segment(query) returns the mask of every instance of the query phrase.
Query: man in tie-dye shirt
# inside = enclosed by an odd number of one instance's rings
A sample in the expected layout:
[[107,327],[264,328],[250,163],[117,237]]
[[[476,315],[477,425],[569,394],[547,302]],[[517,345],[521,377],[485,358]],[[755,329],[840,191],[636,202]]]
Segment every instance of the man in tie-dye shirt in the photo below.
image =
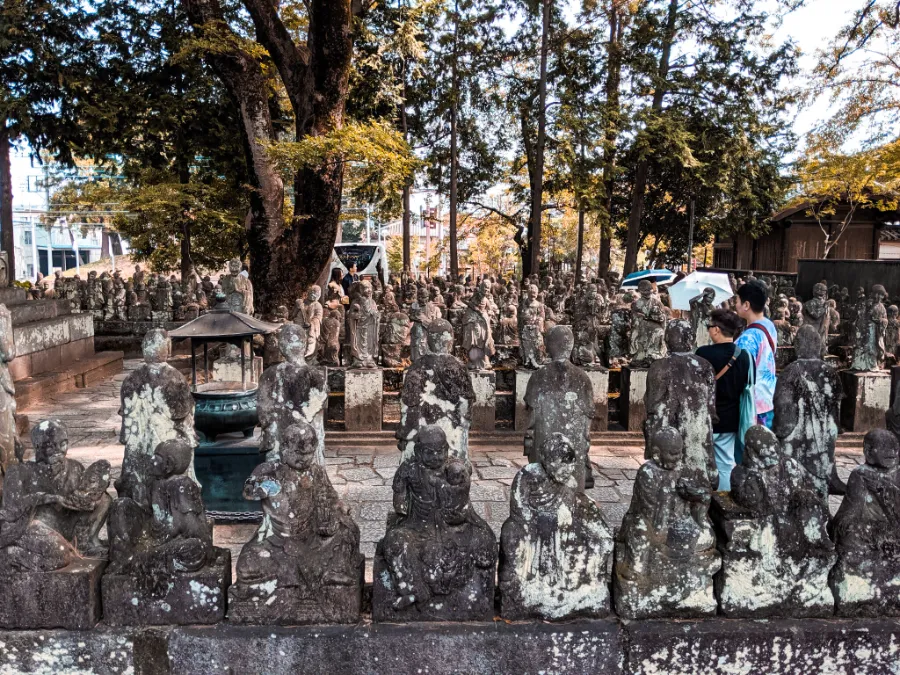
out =
[[773,402],[776,383],[775,351],[777,347],[777,331],[773,323],[763,315],[768,295],[765,287],[761,282],[754,280],[742,285],[737,292],[736,312],[746,322],[747,327],[736,342],[739,347],[749,352],[756,366],[756,381],[754,387],[754,394],[757,417],[757,423],[771,428],[774,415],[774,406]]

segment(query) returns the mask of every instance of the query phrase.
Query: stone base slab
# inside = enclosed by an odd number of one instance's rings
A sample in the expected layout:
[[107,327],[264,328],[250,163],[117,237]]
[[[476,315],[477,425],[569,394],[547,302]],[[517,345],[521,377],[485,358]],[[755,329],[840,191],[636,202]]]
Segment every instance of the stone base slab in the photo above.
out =
[[100,352],[66,364],[64,369],[40,374],[16,382],[16,401],[20,411],[40,401],[47,395],[62,393],[78,388],[89,387],[107,377],[123,371],[123,360],[124,356],[122,352]]
[[490,432],[494,431],[496,422],[496,375],[494,371],[469,371],[475,395],[475,401],[472,411],[471,429],[477,431],[485,431]]
[[347,431],[378,431],[382,430],[383,406],[383,374],[380,368],[373,369],[354,369],[345,371],[344,404],[345,427]]
[[15,572],[9,575],[0,576],[0,627],[7,629],[26,629],[63,628],[73,630],[86,630],[95,626],[101,617],[100,580],[107,561],[83,558],[60,570],[52,572]]
[[841,426],[852,432],[864,433],[872,429],[885,427],[885,414],[888,409],[891,395],[891,375],[886,371],[864,372],[841,370],[840,375],[845,397],[841,404]]
[[609,371],[604,368],[600,369],[596,368],[585,368],[586,372],[592,384],[594,407],[594,416],[591,426],[591,431],[607,431],[608,427],[608,413]]
[[214,624],[224,620],[225,616],[227,590],[231,579],[231,557],[228,549],[217,549],[217,557],[213,564],[197,572],[180,574],[171,578],[167,592],[159,597],[152,597],[140,589],[139,580],[132,575],[104,574],[102,581],[103,619],[106,624],[115,626],[128,625],[171,625]]
[[646,416],[645,399],[648,369],[644,368],[632,368],[624,365],[621,370],[621,391],[619,408],[620,412],[620,424],[628,431],[642,431]]
[[520,368],[516,370],[515,377],[515,406],[514,429],[517,431],[524,431],[528,429],[531,423],[531,415],[527,408],[524,400],[530,378],[534,371]]

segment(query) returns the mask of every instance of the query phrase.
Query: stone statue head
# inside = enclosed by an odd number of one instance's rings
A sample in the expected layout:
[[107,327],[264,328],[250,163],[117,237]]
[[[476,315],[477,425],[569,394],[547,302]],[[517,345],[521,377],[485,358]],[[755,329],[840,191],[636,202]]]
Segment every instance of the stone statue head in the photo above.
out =
[[291,363],[301,365],[305,363],[304,356],[306,352],[308,336],[305,327],[296,323],[286,323],[279,329],[278,338],[279,350],[286,360]]
[[166,363],[170,354],[170,343],[167,332],[164,329],[157,328],[149,330],[146,334],[142,342],[142,351],[145,362],[149,364],[157,364]]
[[61,421],[54,419],[44,420],[34,427],[31,434],[36,463],[54,465],[64,461],[68,448],[68,441],[67,430]]
[[679,432],[674,427],[666,426],[655,432],[651,438],[651,456],[655,458],[660,466],[667,470],[674,470],[680,463],[683,456],[683,440]]
[[241,262],[239,258],[232,258],[228,263],[228,270],[230,274],[235,275],[239,274],[241,270],[242,266]]
[[432,353],[443,354],[450,354],[453,346],[453,330],[451,324],[447,321],[443,319],[438,319],[433,321],[428,325],[427,332],[427,341],[429,349]]
[[679,319],[668,322],[665,333],[665,339],[669,352],[674,353],[693,352],[694,333],[690,323],[685,320]]
[[529,301],[533,301],[537,299],[538,295],[538,286],[534,284],[529,284],[526,289],[527,297]]
[[566,436],[556,431],[550,437],[546,439],[541,447],[540,462],[550,479],[559,484],[566,484],[573,478],[575,471],[576,453],[572,444]]
[[367,298],[371,298],[373,294],[373,288],[371,282],[367,279],[365,279],[359,283],[359,293],[361,297]]
[[193,449],[191,445],[182,439],[172,439],[158,444],[151,459],[151,472],[154,477],[165,478],[185,473],[189,468],[193,455]]
[[708,304],[712,304],[715,299],[715,289],[707,287],[703,290],[702,294],[703,296],[703,300]]
[[813,293],[814,297],[821,299],[825,299],[827,295],[827,287],[822,283],[816,283],[813,288]]
[[302,471],[309,469],[315,461],[315,455],[318,443],[316,433],[310,424],[303,420],[298,420],[285,430],[282,437],[282,461],[295,470]]
[[438,425],[428,425],[419,429],[414,442],[414,453],[417,460],[426,467],[432,470],[438,470],[446,464],[449,451],[449,445],[444,431]]
[[287,321],[289,314],[289,312],[287,307],[283,305],[276,306],[274,318],[280,321]]
[[321,295],[321,288],[316,284],[310,286],[307,290],[306,299],[310,302],[317,302]]
[[640,296],[646,299],[650,297],[652,293],[653,288],[651,282],[646,279],[642,279],[638,284],[638,292]]
[[887,297],[887,293],[884,287],[876,284],[872,288],[872,296],[873,302],[878,303],[882,301]]
[[900,313],[900,308],[896,305],[890,305],[887,309],[887,315],[890,320],[896,321]]
[[554,361],[565,361],[569,359],[574,347],[574,335],[570,326],[566,325],[557,325],[550,330],[547,336],[547,349],[551,359]]
[[822,340],[820,334],[812,325],[807,324],[800,327],[794,339],[794,348],[797,359],[820,359],[822,352]]
[[754,425],[747,430],[744,440],[745,447],[744,452],[743,465],[751,469],[765,469],[776,465],[779,460],[779,441],[773,432],[765,426],[759,425]]
[[886,429],[872,429],[864,436],[864,455],[866,464],[879,469],[892,470],[898,466],[898,456],[900,456],[900,445],[895,435]]

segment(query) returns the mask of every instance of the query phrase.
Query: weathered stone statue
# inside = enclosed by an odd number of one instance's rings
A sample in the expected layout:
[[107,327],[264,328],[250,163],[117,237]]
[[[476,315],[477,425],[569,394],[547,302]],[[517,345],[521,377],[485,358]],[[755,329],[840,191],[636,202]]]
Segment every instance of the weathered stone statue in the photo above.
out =
[[691,324],[694,334],[694,348],[705,346],[711,343],[708,331],[710,313],[714,310],[715,290],[711,288],[705,288],[700,295],[690,300],[690,312]]
[[480,284],[468,300],[466,313],[463,319],[463,347],[468,359],[468,368],[472,370],[488,370],[493,369],[489,358],[495,354],[494,340],[492,335],[490,311],[487,298],[487,290]]
[[683,469],[707,475],[713,489],[717,486],[719,479],[714,456],[712,430],[713,420],[716,416],[715,399],[716,391],[715,374],[709,362],[693,353],[694,330],[686,320],[676,320],[668,323],[665,336],[669,355],[653,362],[648,372],[645,399],[647,418],[644,425],[645,457],[650,458],[651,440],[660,429],[671,427],[679,430],[682,436],[684,450]]
[[380,347],[383,366],[387,368],[406,368],[410,363],[409,353],[410,349],[410,319],[406,314],[400,311],[395,299],[393,293],[386,293],[384,297],[384,303],[383,322],[381,328]]
[[796,359],[779,374],[774,395],[775,414],[772,428],[779,440],[785,455],[799,462],[809,473],[818,491],[823,498],[829,493],[843,494],[843,484],[837,476],[834,460],[835,445],[839,429],[840,402],[843,397],[841,381],[836,370],[821,359],[821,339],[817,329],[806,323],[798,332],[794,343]]
[[898,469],[898,442],[896,436],[887,430],[875,429],[867,433],[864,440],[865,464],[856,468],[849,477],[845,497],[832,523],[832,529],[838,560],[830,579],[836,602],[837,616],[856,617],[900,616],[900,500],[900,473]]
[[885,329],[884,338],[886,359],[890,360],[892,366],[897,363],[897,351],[900,344],[900,308],[896,305],[890,305],[887,309],[887,324]]
[[647,367],[654,361],[665,356],[666,350],[664,338],[667,319],[667,315],[664,306],[657,296],[653,295],[652,286],[648,280],[641,280],[638,286],[639,298],[632,303],[631,331],[630,336],[631,366],[636,367]]
[[430,324],[428,330],[429,352],[413,364],[406,373],[401,396],[401,421],[397,431],[398,445],[404,460],[413,457],[416,437],[424,426],[436,425],[444,431],[449,447],[449,456],[454,459],[468,460],[468,434],[471,423],[475,394],[467,368],[453,355],[453,341],[452,328],[447,320],[437,319]]
[[872,287],[871,297],[859,312],[856,323],[856,338],[853,351],[853,358],[850,369],[857,371],[871,371],[883,369],[885,356],[884,341],[884,331],[887,324],[887,318],[886,311],[882,302],[887,295],[883,286],[877,285]]
[[308,365],[305,360],[307,336],[303,327],[295,323],[288,323],[279,328],[278,342],[284,361],[266,369],[260,379],[258,391],[258,412],[261,431],[260,450],[267,453],[267,461],[276,461],[281,458],[284,432],[300,419],[309,424],[315,433],[318,440],[315,459],[318,464],[324,465],[325,434],[324,425],[324,410],[327,404],[328,390],[324,369]]
[[[145,363],[134,370],[123,382],[120,394],[122,422],[119,441],[125,445],[121,477],[114,483],[119,496],[130,498],[142,507],[149,508],[149,493],[150,467],[156,449],[161,442],[172,440],[182,440],[192,447],[197,446],[197,437],[193,427],[194,403],[190,388],[181,372],[166,363],[171,350],[167,332],[161,329],[152,329],[146,333],[142,345]],[[193,477],[193,466],[187,472]]]
[[807,301],[803,305],[803,325],[811,325],[821,337],[822,357],[824,355],[830,330],[830,315],[827,303],[827,288],[825,284],[819,283],[814,285],[813,290],[813,298]]
[[230,555],[227,550],[214,548],[212,540],[212,523],[207,517],[199,485],[186,473],[192,464],[193,448],[181,438],[160,443],[150,461],[148,481],[150,500],[149,509],[128,497],[120,497],[114,502],[109,518],[110,562],[103,579],[104,620],[112,624],[181,624],[214,623],[225,619],[225,594],[230,581]]
[[243,548],[237,562],[237,580],[229,592],[229,620],[239,623],[277,624],[356,623],[359,618],[365,558],[359,552],[359,530],[332,486],[325,470],[315,459],[319,442],[311,426],[301,420],[284,431],[281,460],[259,464],[244,484],[244,498],[261,501],[264,518],[256,534]]
[[170,321],[172,317],[173,302],[171,285],[168,279],[164,275],[159,275],[156,291],[156,295],[157,299],[155,305],[156,312],[153,319],[160,321]]
[[11,314],[5,305],[0,304],[0,472],[4,476],[10,465],[23,458],[24,452],[16,433],[16,410],[15,387],[9,369],[9,363],[16,357],[16,353]]
[[600,335],[600,324],[603,308],[602,298],[597,294],[597,286],[593,284],[587,284],[579,295],[573,307],[573,328],[575,343],[573,358],[574,363],[579,366],[588,367],[595,365],[598,360],[598,343]]
[[[114,278],[112,303],[113,307],[113,319],[119,321],[126,321],[128,317],[126,308],[127,300],[124,283],[120,278]],[[145,312],[140,315],[150,317],[150,307],[144,305]]]
[[352,302],[347,313],[347,325],[351,359],[351,368],[377,368],[375,358],[378,353],[380,312],[372,296],[373,291],[372,286],[366,279],[360,282],[356,297]]
[[9,467],[4,478],[3,507],[0,513],[0,569],[4,575],[17,570],[41,572],[60,570],[83,557],[106,558],[107,547],[99,538],[108,514],[111,498],[107,492],[110,481],[110,463],[101,459],[85,469],[79,462],[67,458],[68,438],[65,426],[57,420],[43,420],[31,430],[35,457],[33,461],[17,463]]
[[527,285],[519,313],[519,332],[522,364],[523,368],[532,369],[540,368],[545,359],[544,344],[544,338],[546,310],[543,304],[539,301],[537,285]]
[[607,569],[608,559],[613,547],[611,530],[597,505],[573,486],[573,477],[579,458],[572,444],[562,433],[555,433],[546,439],[540,451],[540,462],[529,464],[518,472],[511,488],[510,515],[502,527],[499,572],[502,617],[509,620],[567,620],[582,617],[596,618],[606,616],[610,610]]
[[374,576],[373,616],[376,621],[464,621],[489,620],[493,617],[494,579],[497,558],[496,539],[492,530],[474,510],[469,500],[471,467],[466,461],[448,457],[449,447],[443,430],[436,426],[427,426],[420,429],[416,439],[414,456],[401,464],[393,479],[393,503],[395,514],[389,516],[386,534],[376,549]]
[[714,616],[716,612],[716,600],[713,593],[713,577],[722,566],[712,525],[707,514],[710,497],[709,483],[704,476],[698,481],[697,472],[684,469],[682,435],[675,429],[668,427],[657,431],[651,439],[651,459],[643,464],[637,474],[631,503],[618,533],[613,578],[613,593],[617,615],[626,619],[672,618]]
[[220,276],[219,284],[226,296],[229,307],[232,311],[252,315],[254,311],[253,292],[252,284],[249,279],[241,274],[242,263],[237,257],[228,262],[228,272]]
[[305,358],[314,360],[319,349],[322,323],[324,311],[319,299],[321,295],[321,288],[314,284],[308,288],[305,299],[299,303],[299,312],[294,318],[295,322],[302,321],[307,333],[307,344]]
[[427,333],[428,319],[425,307],[417,302],[413,302],[410,306],[410,325],[409,329],[410,359],[412,363],[416,362],[424,355],[428,353],[427,338]]
[[826,530],[829,518],[826,502],[819,495],[809,475],[798,462],[789,457],[781,457],[777,437],[765,426],[757,425],[746,431],[743,463],[735,467],[731,477],[732,491],[715,493],[711,512],[718,531],[723,560],[723,571],[715,583],[721,611],[728,617],[764,618],[777,616],[799,618],[832,615],[834,608],[834,599],[828,584],[829,573],[836,560],[834,548]]
[[590,426],[594,415],[593,388],[588,375],[579,367],[571,363],[570,358],[574,344],[573,334],[569,326],[555,326],[548,334],[548,346],[551,360],[529,377],[524,399],[527,408],[530,412],[531,425],[525,436],[525,453],[533,464],[541,461],[540,450],[554,432],[560,432],[570,441],[576,454],[576,465],[574,469],[575,483],[579,490],[592,487],[593,483],[588,455],[590,447]]
[[503,306],[503,315],[499,323],[498,340],[497,344],[512,347],[519,345],[518,328],[518,314],[516,304],[509,302]]
[[329,306],[326,311],[323,326],[322,336],[323,346],[320,362],[324,365],[329,366],[338,366],[340,353],[340,332],[343,325],[343,314],[340,309]]
[[616,303],[610,314],[610,330],[607,340],[607,351],[608,363],[611,368],[620,367],[628,363],[630,352],[630,339],[632,315],[631,308],[631,294],[624,294]]
[[97,318],[103,319],[103,311],[104,301],[101,283],[98,278],[97,272],[92,270],[88,274],[86,285],[86,291],[84,299],[84,309],[90,312]]

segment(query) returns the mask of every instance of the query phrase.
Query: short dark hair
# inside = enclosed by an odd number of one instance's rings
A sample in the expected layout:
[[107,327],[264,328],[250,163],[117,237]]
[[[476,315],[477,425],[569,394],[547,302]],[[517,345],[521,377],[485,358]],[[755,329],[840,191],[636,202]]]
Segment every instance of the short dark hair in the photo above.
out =
[[734,312],[730,310],[721,309],[714,309],[710,314],[709,324],[719,328],[725,337],[735,337],[743,328],[744,321]]
[[746,283],[738,288],[737,294],[742,302],[748,302],[754,312],[763,312],[768,296],[767,290],[761,282],[754,280]]

